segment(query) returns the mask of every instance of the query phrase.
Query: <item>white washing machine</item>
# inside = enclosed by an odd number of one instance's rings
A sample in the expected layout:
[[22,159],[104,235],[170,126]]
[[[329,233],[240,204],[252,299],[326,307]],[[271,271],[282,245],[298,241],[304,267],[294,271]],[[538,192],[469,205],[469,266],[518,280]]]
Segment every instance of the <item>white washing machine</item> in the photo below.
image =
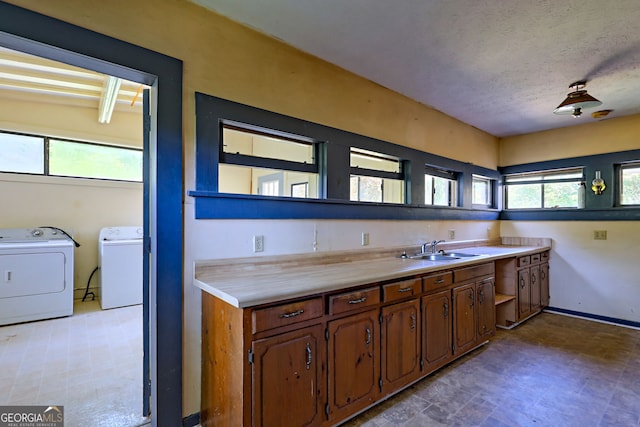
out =
[[100,302],[102,310],[133,305],[142,304],[143,296],[143,227],[129,226],[109,227],[101,229],[99,236],[99,260],[101,289],[100,290]]
[[52,227],[40,227],[28,229],[0,229],[0,325],[73,315],[74,240],[62,230]]

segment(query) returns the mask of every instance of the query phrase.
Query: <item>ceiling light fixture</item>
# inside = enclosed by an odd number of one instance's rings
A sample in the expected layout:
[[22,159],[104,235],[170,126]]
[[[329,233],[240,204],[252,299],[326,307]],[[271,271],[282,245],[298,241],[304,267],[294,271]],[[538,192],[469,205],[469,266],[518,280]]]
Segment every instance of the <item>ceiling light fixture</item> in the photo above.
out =
[[566,114],[570,114],[575,118],[579,117],[582,113],[582,109],[595,107],[601,105],[602,102],[591,96],[584,89],[586,86],[586,81],[577,81],[568,86],[569,88],[574,90],[568,94],[566,98],[552,113],[562,115]]

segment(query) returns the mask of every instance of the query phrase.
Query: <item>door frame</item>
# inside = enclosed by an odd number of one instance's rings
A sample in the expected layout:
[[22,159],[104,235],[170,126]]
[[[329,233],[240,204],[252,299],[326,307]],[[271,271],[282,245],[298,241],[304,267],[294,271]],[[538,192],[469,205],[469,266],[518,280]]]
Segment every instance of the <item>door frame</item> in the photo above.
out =
[[151,86],[149,160],[149,193],[144,202],[148,210],[149,234],[150,265],[149,276],[149,299],[144,302],[149,312],[149,347],[152,426],[162,419],[162,425],[182,425],[182,300],[183,278],[183,227],[182,72],[182,61],[177,59],[4,2],[0,2],[0,45],[5,47],[141,83]]

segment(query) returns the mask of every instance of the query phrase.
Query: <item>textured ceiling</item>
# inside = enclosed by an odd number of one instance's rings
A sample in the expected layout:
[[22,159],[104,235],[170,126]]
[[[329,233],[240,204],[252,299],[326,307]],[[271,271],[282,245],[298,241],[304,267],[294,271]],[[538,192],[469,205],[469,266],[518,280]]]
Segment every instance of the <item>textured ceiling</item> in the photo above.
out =
[[[608,118],[640,113],[640,0],[401,0],[393,3],[388,0],[191,0],[199,4],[436,109],[496,136],[508,136],[585,123],[594,120],[589,114],[600,109],[614,109]],[[604,104],[594,109],[585,110],[582,118],[555,115],[551,112],[568,95],[570,82],[588,80],[587,90]]]

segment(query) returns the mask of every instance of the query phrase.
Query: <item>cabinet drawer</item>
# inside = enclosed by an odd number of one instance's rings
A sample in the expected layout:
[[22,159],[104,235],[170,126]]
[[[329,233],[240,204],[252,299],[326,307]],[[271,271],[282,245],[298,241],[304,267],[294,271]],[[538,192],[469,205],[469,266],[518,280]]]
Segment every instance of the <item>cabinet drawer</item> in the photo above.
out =
[[539,263],[541,259],[541,254],[535,254],[531,255],[531,262],[532,264],[537,263]]
[[378,286],[357,291],[335,295],[329,297],[329,310],[330,314],[337,314],[353,310],[360,309],[360,308],[379,304],[380,300],[380,290]]
[[543,262],[547,262],[549,259],[549,253],[548,251],[541,253],[541,261]]
[[451,271],[447,271],[423,277],[423,291],[425,292],[438,289],[453,284],[453,274]]
[[252,315],[253,325],[253,333],[259,332],[303,321],[320,317],[323,315],[322,297],[318,297],[312,299],[304,300],[253,311]]
[[417,295],[421,293],[421,279],[413,279],[399,282],[391,283],[383,286],[383,298],[384,302],[397,300],[411,296]]
[[464,268],[454,270],[454,278],[456,283],[463,282],[477,277],[489,275],[493,275],[495,270],[494,263],[492,262],[475,266]]
[[531,257],[529,256],[522,256],[517,259],[517,267],[521,267],[530,265],[531,263]]

